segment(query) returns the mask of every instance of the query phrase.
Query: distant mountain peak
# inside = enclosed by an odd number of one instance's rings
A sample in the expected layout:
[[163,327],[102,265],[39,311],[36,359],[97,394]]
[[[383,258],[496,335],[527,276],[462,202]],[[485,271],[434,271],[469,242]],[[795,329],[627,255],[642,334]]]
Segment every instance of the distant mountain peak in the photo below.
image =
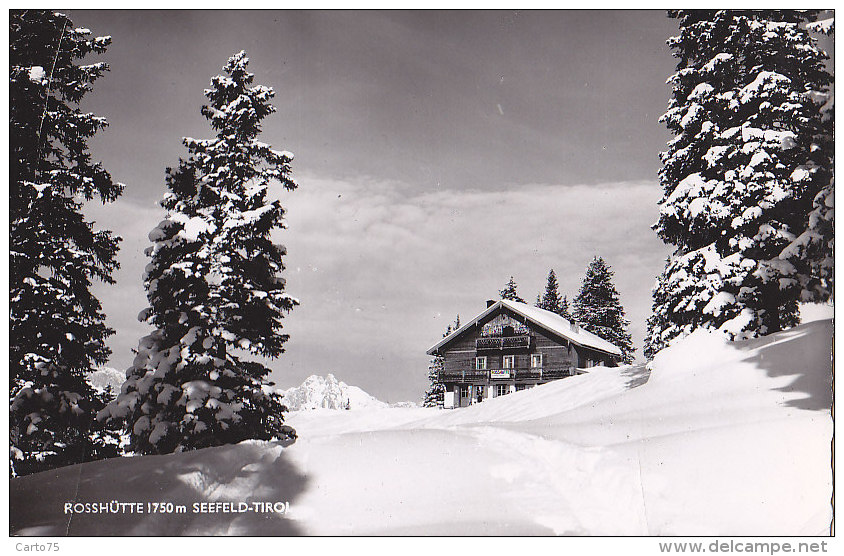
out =
[[283,402],[289,409],[294,411],[320,408],[333,409],[353,409],[389,407],[386,403],[379,400],[357,387],[348,385],[335,377],[331,372],[323,376],[314,374],[305,379],[301,385],[285,390],[277,390],[283,397]]
[[107,387],[111,386],[113,394],[118,394],[126,378],[125,372],[109,367],[104,366],[97,369],[92,372],[88,373],[86,377],[90,385],[96,390],[100,392],[105,392]]

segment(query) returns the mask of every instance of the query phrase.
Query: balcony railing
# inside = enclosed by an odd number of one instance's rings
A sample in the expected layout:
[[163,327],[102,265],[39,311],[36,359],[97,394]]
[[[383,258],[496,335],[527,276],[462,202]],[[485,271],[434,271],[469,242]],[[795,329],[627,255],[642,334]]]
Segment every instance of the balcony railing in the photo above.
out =
[[575,375],[574,368],[560,367],[558,368],[528,368],[506,369],[478,370],[473,369],[452,371],[441,371],[438,376],[439,382],[453,382],[460,383],[480,381],[517,380],[532,380],[543,381],[554,380]]
[[521,336],[486,337],[476,339],[476,349],[480,351],[483,350],[498,350],[507,349],[530,348],[531,338],[529,335],[523,335]]
[[517,369],[515,372],[515,379],[541,379],[542,375],[542,368],[531,368],[529,369]]
[[543,380],[553,380],[567,377],[575,375],[574,368],[558,368],[554,369],[543,369],[540,378]]

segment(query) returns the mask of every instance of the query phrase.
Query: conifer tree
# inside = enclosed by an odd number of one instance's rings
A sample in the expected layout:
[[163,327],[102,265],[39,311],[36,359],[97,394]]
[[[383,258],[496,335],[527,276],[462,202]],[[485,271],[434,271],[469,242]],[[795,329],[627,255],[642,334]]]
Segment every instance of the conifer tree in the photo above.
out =
[[830,100],[828,87],[832,79],[825,67],[826,55],[820,51],[804,25],[816,15],[811,11],[773,10],[696,10],[668,12],[679,21],[680,34],[668,41],[680,63],[669,81],[674,88],[667,112],[661,119],[676,136],[662,155],[660,179],[664,192],[655,229],[662,240],[676,248],[661,277],[661,290],[652,324],[663,328],[648,333],[653,351],[676,337],[701,327],[721,330],[732,338],[745,338],[781,330],[798,323],[798,300],[828,299],[832,286],[832,152],[831,115],[823,110]]
[[621,350],[623,363],[632,363],[634,350],[631,336],[627,330],[629,323],[624,317],[625,313],[619,299],[619,295],[612,281],[614,273],[601,257],[595,257],[588,266],[578,294],[573,301],[573,317],[584,329],[610,342]]
[[562,317],[570,321],[573,320],[570,311],[569,303],[566,295],[564,295],[560,303],[560,308],[558,314]]
[[[444,368],[444,358],[441,356],[433,356],[430,362],[428,370],[428,378],[430,382],[429,388],[426,392],[423,401],[423,407],[442,407],[444,403],[444,395],[445,389],[444,385],[441,381],[440,375]],[[453,325],[449,324],[443,336],[445,338],[460,327],[460,318],[458,314]]]
[[138,317],[156,329],[140,341],[137,354],[118,399],[101,413],[101,419],[116,418],[126,420],[132,450],[146,454],[174,452],[239,442],[245,439],[295,439],[294,429],[283,424],[283,404],[266,379],[270,370],[260,363],[241,358],[242,352],[273,358],[280,355],[289,336],[282,333],[282,317],[299,302],[285,292],[285,281],[280,275],[285,247],[271,243],[270,233],[282,227],[284,210],[279,201],[267,201],[268,187],[276,182],[289,191],[298,187],[291,177],[291,153],[275,150],[257,139],[263,119],[275,111],[269,100],[275,95],[268,86],[252,86],[253,75],[247,71],[248,58],[243,51],[233,56],[205,92],[209,102],[201,111],[217,134],[210,140],[183,139],[190,156],[175,169],[167,169],[168,192],[161,203],[167,212],[165,219],[149,234],[154,245],[146,250],[151,259],[144,276],[150,306]]
[[562,301],[560,298],[558,290],[558,284],[554,270],[552,268],[548,273],[545,291],[541,300],[536,306],[556,314],[561,314],[562,306]]
[[[785,248],[780,256],[794,265],[801,288],[801,302],[828,302],[832,297],[834,282],[834,175],[830,171],[829,179],[813,199],[812,206],[805,220],[803,231]],[[820,107],[821,126],[815,138],[815,144],[821,152],[834,153],[834,94],[830,91],[815,91],[814,96]],[[806,27],[811,31],[830,36],[834,35],[834,18],[830,17],[809,23]]]
[[118,238],[108,231],[98,230],[82,214],[83,203],[97,199],[105,203],[116,200],[123,189],[98,162],[92,162],[87,141],[108,124],[104,118],[80,110],[79,104],[92,85],[108,68],[105,63],[79,64],[87,55],[103,53],[111,41],[110,37],[92,37],[89,30],[75,27],[66,15],[46,10],[14,10],[10,12],[9,88],[10,98],[9,168],[10,188],[10,257],[9,261],[10,299],[10,471],[15,476],[117,454],[102,442],[110,434],[95,423],[94,416],[104,403],[84,377],[107,360],[110,352],[104,341],[114,332],[105,325],[101,304],[90,291],[92,278],[113,284],[111,274],[117,267]]
[[[667,345],[668,340],[667,336],[671,328],[667,316],[664,312],[666,306],[665,302],[667,289],[666,284],[666,271],[659,275],[652,290],[652,313],[648,318],[646,323],[647,327],[644,345],[643,354],[648,361],[652,360],[658,351]],[[670,261],[670,258],[666,260],[666,269]]]
[[511,276],[510,279],[503,289],[499,291],[501,299],[505,299],[525,303],[524,299],[519,296],[517,292],[517,286],[514,280],[513,276]]

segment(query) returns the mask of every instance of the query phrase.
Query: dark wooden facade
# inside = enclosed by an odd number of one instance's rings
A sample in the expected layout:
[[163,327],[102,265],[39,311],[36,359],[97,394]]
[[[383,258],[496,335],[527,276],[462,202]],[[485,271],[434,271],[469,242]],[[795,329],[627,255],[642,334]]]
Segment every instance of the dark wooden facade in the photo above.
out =
[[598,365],[615,366],[619,360],[618,356],[574,342],[563,335],[552,332],[503,305],[458,331],[440,347],[428,352],[443,357],[443,368],[440,378],[454,407],[463,407],[483,400],[577,374],[577,369]]

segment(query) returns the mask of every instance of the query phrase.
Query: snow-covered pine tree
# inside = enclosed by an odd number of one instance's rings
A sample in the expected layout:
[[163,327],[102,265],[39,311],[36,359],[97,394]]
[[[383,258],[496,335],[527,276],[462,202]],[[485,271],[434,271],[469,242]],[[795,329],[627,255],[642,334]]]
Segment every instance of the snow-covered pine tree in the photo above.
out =
[[562,304],[558,290],[558,284],[554,270],[552,268],[547,275],[546,287],[541,299],[537,306],[538,307],[557,314],[561,314]]
[[501,299],[505,299],[525,303],[524,299],[519,296],[517,292],[517,286],[514,280],[514,276],[511,276],[510,279],[503,289],[499,291]]
[[652,324],[665,328],[647,333],[652,340],[660,339],[648,349],[656,350],[672,339],[700,327],[722,330],[734,339],[771,333],[798,323],[798,300],[827,297],[831,288],[831,208],[832,174],[831,125],[823,117],[831,77],[823,64],[827,58],[807,31],[805,23],[816,15],[810,11],[770,10],[669,11],[669,15],[679,20],[680,34],[668,41],[679,61],[677,72],[668,80],[674,88],[667,112],[661,119],[676,136],[662,155],[660,178],[664,190],[656,232],[675,249],[660,280],[663,288]]
[[[427,390],[423,399],[423,407],[441,407],[444,402],[444,395],[445,389],[443,384],[440,380],[440,374],[443,370],[444,358],[440,356],[434,356],[430,361],[428,372],[428,377],[430,384],[429,389]],[[460,327],[460,318],[458,314],[453,325],[449,324],[442,338],[445,338]]]
[[652,313],[648,318],[646,322],[646,335],[644,341],[643,354],[648,361],[652,360],[658,351],[667,345],[667,340],[662,334],[667,334],[670,329],[668,316],[665,313],[667,306],[665,302],[667,289],[666,284],[666,274],[670,261],[670,257],[666,261],[666,270],[658,276],[652,291]]
[[108,70],[106,63],[78,64],[87,55],[104,53],[111,37],[92,37],[89,29],[75,28],[66,15],[44,10],[14,10],[10,12],[10,131],[9,135],[10,219],[10,468],[14,476],[116,454],[100,440],[109,434],[93,420],[104,401],[85,380],[85,374],[106,361],[110,353],[104,340],[114,332],[105,325],[101,304],[90,292],[92,278],[113,284],[111,274],[117,267],[118,238],[108,231],[96,229],[82,214],[83,203],[97,198],[104,203],[114,201],[123,189],[99,163],[92,162],[87,141],[108,124],[104,118],[80,111],[79,104],[96,79]]
[[627,330],[629,323],[624,317],[625,313],[619,299],[619,295],[613,283],[614,273],[601,257],[595,257],[588,266],[578,294],[573,301],[573,319],[586,330],[610,342],[621,350],[623,363],[632,363],[634,350],[631,336]]
[[[828,181],[814,198],[811,209],[806,218],[804,230],[786,248],[781,255],[798,269],[797,275],[802,288],[800,301],[809,302],[828,302],[832,297],[834,282],[834,175],[830,172]],[[815,143],[821,151],[834,154],[834,93],[830,92],[815,92],[815,98],[820,107],[821,121],[823,125],[815,139]],[[807,24],[809,30],[829,36],[834,35],[834,18],[829,17]]]
[[169,191],[161,202],[168,215],[149,235],[153,245],[146,252],[152,259],[144,274],[150,307],[138,316],[156,329],[140,341],[138,352],[118,399],[101,413],[101,419],[116,418],[126,420],[132,450],[146,454],[167,453],[256,439],[295,438],[295,431],[283,423],[284,406],[266,378],[270,370],[259,362],[241,359],[241,352],[273,358],[280,355],[289,336],[282,333],[282,317],[299,302],[285,292],[285,281],[280,275],[285,247],[271,243],[271,231],[284,227],[282,204],[266,199],[269,185],[277,182],[289,191],[298,187],[291,177],[292,153],[274,150],[258,139],[262,120],[275,110],[270,101],[274,94],[268,86],[252,86],[253,75],[247,71],[248,59],[243,51],[229,59],[222,75],[215,76],[205,94],[209,101],[201,111],[218,135],[212,140],[183,139],[190,157],[166,172]]
[[560,308],[558,314],[562,317],[568,320],[573,320],[570,311],[569,303],[566,295],[564,295],[560,303]]
[[[440,374],[443,370],[444,360],[443,356],[433,356],[430,361],[428,369],[428,373],[429,387],[424,396],[422,406],[425,407],[439,407],[443,405],[444,401],[444,386],[441,381]],[[444,337],[451,333],[450,325]]]

